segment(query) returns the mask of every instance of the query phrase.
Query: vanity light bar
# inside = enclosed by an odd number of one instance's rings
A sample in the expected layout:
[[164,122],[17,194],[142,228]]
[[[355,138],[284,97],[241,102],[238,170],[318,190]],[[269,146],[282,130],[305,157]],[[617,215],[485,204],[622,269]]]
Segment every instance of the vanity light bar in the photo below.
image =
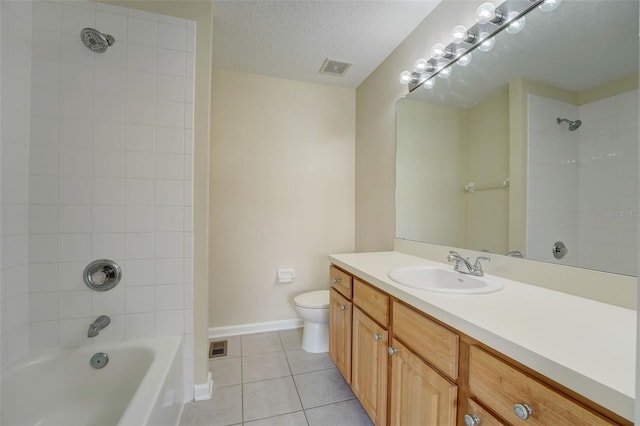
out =
[[[524,28],[525,16],[536,8],[544,12],[552,11],[559,5],[562,0],[529,0],[530,4],[521,11],[511,10],[522,1],[514,0],[507,0],[497,7],[491,2],[482,3],[476,10],[476,24],[469,29],[462,25],[455,26],[451,32],[451,43],[446,46],[441,43],[436,43],[431,50],[431,55],[430,59],[419,58],[414,65],[414,71],[403,71],[399,77],[401,84],[407,84],[409,93],[421,86],[429,89],[435,85],[434,77],[448,78],[452,71],[452,65],[457,63],[461,66],[467,66],[471,60],[471,52],[477,49],[482,52],[487,52],[492,49],[495,43],[495,36],[505,30],[511,34],[516,34]],[[459,47],[464,44],[467,47]]]

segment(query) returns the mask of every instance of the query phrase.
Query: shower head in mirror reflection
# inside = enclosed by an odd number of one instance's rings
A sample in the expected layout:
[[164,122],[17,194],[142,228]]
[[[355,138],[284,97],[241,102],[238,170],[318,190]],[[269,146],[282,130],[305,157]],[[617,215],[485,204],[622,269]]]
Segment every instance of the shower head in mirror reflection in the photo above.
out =
[[563,118],[558,117],[557,120],[557,124],[561,124],[561,123],[565,122],[569,124],[569,128],[568,126],[569,131],[574,131],[578,129],[581,126],[582,122],[581,120],[577,120],[573,121]]

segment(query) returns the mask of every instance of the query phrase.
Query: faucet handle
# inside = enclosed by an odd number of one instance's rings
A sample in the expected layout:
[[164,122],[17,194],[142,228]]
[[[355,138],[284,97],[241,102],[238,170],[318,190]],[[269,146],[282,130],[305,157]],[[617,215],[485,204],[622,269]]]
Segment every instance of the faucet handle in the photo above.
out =
[[474,268],[478,270],[482,270],[482,266],[481,261],[486,261],[490,262],[491,260],[491,258],[484,256],[478,256],[475,261]]

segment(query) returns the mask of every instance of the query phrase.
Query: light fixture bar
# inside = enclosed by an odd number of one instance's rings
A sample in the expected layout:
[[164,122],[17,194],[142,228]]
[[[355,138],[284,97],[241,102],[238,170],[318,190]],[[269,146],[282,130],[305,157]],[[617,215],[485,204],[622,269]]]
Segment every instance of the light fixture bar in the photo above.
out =
[[[490,22],[491,25],[497,25],[496,29],[483,31],[489,24],[476,24],[468,30],[469,38],[473,35],[473,40],[464,40],[463,42],[470,45],[466,48],[462,54],[455,54],[451,57],[432,58],[427,61],[428,65],[434,67],[433,73],[429,74],[425,72],[415,72],[411,73],[411,80],[407,83],[409,92],[413,91],[438,75],[445,69],[450,67],[459,61],[463,57],[478,49],[483,43],[489,40],[508,28],[511,24],[527,15],[536,8],[548,0],[530,0],[530,4],[517,14],[515,14],[509,19],[509,12],[502,7],[510,1],[507,0],[500,5],[501,10],[498,11],[501,17],[501,21],[497,23]],[[459,52],[459,45],[452,42],[445,47],[444,52]],[[445,65],[438,67],[442,60],[447,61]],[[487,33],[483,37],[479,36],[482,32]]]

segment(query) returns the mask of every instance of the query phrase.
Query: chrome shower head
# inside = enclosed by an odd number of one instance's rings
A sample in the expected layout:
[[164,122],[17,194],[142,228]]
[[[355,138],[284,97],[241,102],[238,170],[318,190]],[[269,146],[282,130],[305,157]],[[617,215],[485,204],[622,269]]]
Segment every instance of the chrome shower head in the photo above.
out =
[[560,124],[563,122],[567,122],[569,124],[569,128],[567,128],[571,131],[574,131],[578,129],[581,125],[582,124],[581,120],[578,120],[572,121],[565,118],[557,118],[557,123]]
[[104,53],[107,49],[107,48],[115,43],[115,39],[110,35],[102,33],[96,29],[90,28],[85,28],[81,30],[80,35],[82,43],[90,50],[96,53]]

